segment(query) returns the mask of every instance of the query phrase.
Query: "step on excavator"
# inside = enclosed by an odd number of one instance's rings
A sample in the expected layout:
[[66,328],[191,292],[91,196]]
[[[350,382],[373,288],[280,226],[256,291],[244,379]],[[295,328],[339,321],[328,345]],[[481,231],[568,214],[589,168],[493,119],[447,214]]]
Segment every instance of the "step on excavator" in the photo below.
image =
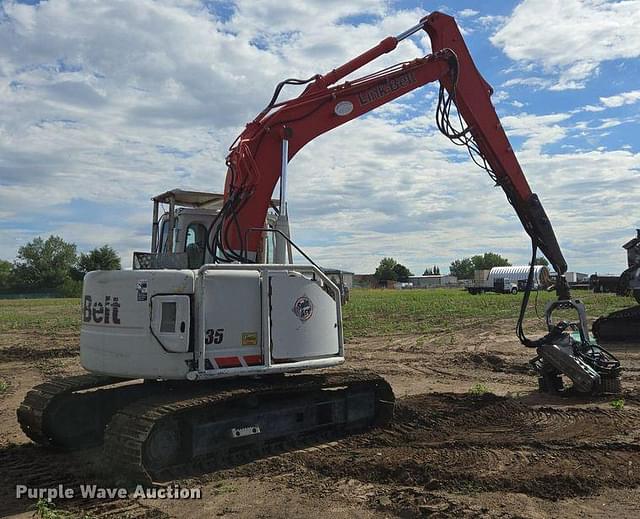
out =
[[[80,361],[89,374],[49,381],[30,390],[17,412],[22,430],[37,443],[70,449],[102,444],[108,461],[122,474],[141,481],[164,481],[199,467],[209,469],[289,448],[299,441],[312,442],[388,423],[393,417],[394,397],[390,384],[375,374],[334,368],[344,362],[341,290],[290,238],[287,206],[287,164],[303,146],[316,137],[431,82],[440,82],[436,116],[437,128],[456,145],[462,146],[505,194],[532,240],[533,259],[540,248],[558,273],[557,300],[547,307],[548,335],[535,341],[526,337],[522,324],[534,277],[531,269],[516,332],[524,345],[536,350],[535,364],[543,391],[563,391],[563,377],[571,379],[573,390],[588,394],[618,389],[620,364],[588,336],[584,304],[571,298],[564,274],[568,268],[539,198],[531,190],[491,102],[492,89],[477,70],[454,18],[435,11],[401,34],[385,40],[330,72],[303,80],[290,78],[279,83],[269,103],[235,140],[226,159],[227,173],[223,195],[176,190],[154,197],[151,252],[134,254],[133,271],[98,271],[87,274],[83,285]],[[355,79],[338,82],[421,30],[431,39],[432,53]],[[553,323],[552,313],[558,309],[576,310],[578,321]],[[304,85],[301,95],[280,102],[281,91],[288,85]],[[309,264],[291,263],[294,248]],[[169,209],[159,217],[159,206],[167,204]],[[279,199],[271,199],[279,181]]]
[[628,267],[620,276],[616,292],[620,296],[633,296],[639,305],[617,311],[599,318],[593,323],[592,330],[598,341],[607,342],[633,342],[640,343],[640,229],[637,229],[637,236],[622,246],[627,252]]

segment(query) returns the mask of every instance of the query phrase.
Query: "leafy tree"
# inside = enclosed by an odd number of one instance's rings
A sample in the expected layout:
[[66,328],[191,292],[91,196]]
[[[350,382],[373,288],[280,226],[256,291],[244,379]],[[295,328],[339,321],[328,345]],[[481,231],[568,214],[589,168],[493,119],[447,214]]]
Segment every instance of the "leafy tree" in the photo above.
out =
[[80,256],[77,269],[82,276],[90,271],[99,270],[117,270],[121,269],[121,261],[116,251],[110,246],[105,244],[104,246],[91,250],[88,254],[82,253]]
[[72,267],[76,264],[77,258],[75,244],[65,242],[61,237],[52,235],[46,241],[39,237],[19,248],[17,257],[12,270],[16,286],[20,288],[33,289],[55,289],[61,287],[69,277]]
[[394,266],[393,270],[397,277],[397,281],[405,282],[409,279],[407,278],[412,275],[411,271],[405,266],[401,264],[398,263]]
[[440,275],[440,270],[438,266],[434,266],[432,267],[427,267],[424,272],[423,274],[424,276],[431,275]]
[[394,268],[398,263],[394,258],[386,257],[381,260],[373,276],[379,281],[388,281],[386,280],[397,281],[397,274],[394,270]]
[[450,266],[450,273],[460,279],[473,279],[475,270],[489,270],[494,267],[503,266],[510,266],[511,264],[508,259],[504,258],[498,254],[490,252],[487,252],[482,255],[475,255],[470,258],[465,258],[452,262]]
[[[549,265],[549,263],[547,259],[543,257],[536,257],[536,259],[534,263],[535,265],[539,265],[548,267]],[[529,265],[531,264],[529,261]]]
[[397,262],[394,258],[386,257],[381,260],[373,276],[379,281],[395,281],[399,280],[401,281],[405,280],[412,275],[408,268]]
[[11,262],[4,260],[0,260],[0,290],[10,288],[11,284],[11,274],[12,266]]
[[62,285],[58,290],[59,294],[63,297],[70,298],[76,298],[81,297],[82,293],[83,285],[82,280],[78,280],[71,278],[67,278]]
[[459,279],[473,279],[474,275],[474,264],[471,258],[465,258],[461,259],[455,260],[450,264],[450,273],[455,276]]
[[489,270],[494,267],[510,266],[511,264],[508,259],[504,258],[498,254],[491,252],[487,252],[482,255],[476,255],[471,258],[474,265],[474,269],[479,270]]

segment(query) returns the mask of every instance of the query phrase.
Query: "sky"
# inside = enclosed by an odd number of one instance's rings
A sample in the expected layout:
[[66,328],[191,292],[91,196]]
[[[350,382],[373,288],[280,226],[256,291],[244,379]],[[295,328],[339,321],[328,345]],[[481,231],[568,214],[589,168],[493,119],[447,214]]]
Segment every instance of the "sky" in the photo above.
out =
[[[625,244],[640,226],[640,131],[640,0],[408,1],[374,0],[240,0],[233,2],[214,0],[68,0],[28,1],[0,0],[0,259],[14,260],[18,248],[38,236],[59,235],[86,251],[106,243],[117,249],[127,267],[133,250],[150,250],[151,196],[175,188],[222,192],[226,170],[225,157],[233,140],[268,102],[277,83],[286,77],[306,78],[332,69],[388,37],[402,32],[436,9],[455,17],[479,70],[495,90],[492,99],[527,178],[545,206],[571,271],[619,273],[626,267]],[[445,273],[452,260],[492,250],[521,265],[530,259],[530,241],[500,189],[456,147],[438,133],[435,123],[437,85],[432,83],[312,141],[291,161],[289,171],[289,210],[293,239],[321,265],[363,273],[372,272],[383,257],[390,255],[419,275],[428,266],[437,265]],[[431,53],[428,37],[421,31],[350,78]],[[295,97],[300,91],[291,87],[284,96]]]

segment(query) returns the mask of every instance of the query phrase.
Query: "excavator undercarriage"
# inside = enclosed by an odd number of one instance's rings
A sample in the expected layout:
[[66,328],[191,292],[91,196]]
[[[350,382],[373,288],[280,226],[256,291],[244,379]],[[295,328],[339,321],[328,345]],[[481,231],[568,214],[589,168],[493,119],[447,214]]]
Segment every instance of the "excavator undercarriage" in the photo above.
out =
[[[597,319],[593,324],[592,329],[593,333],[598,340],[604,342],[633,342],[640,343],[640,305],[617,311]],[[623,248],[627,251],[628,268],[621,274],[616,291],[619,296],[633,295],[636,301],[640,304],[640,229],[638,229],[636,237],[624,244]]]
[[103,445],[105,458],[117,473],[134,481],[162,482],[200,470],[208,470],[257,458],[298,445],[317,442],[388,423],[393,416],[394,396],[388,383],[377,375],[365,372],[334,371],[324,374],[275,375],[256,379],[231,379],[196,383],[185,381],[163,382],[128,381],[91,375],[84,375],[44,383],[31,390],[18,410],[18,418],[23,431],[35,442],[57,448],[72,450]]
[[640,305],[613,312],[606,316],[601,317],[594,321],[592,328],[593,333],[598,340],[602,342],[635,342],[640,343]]

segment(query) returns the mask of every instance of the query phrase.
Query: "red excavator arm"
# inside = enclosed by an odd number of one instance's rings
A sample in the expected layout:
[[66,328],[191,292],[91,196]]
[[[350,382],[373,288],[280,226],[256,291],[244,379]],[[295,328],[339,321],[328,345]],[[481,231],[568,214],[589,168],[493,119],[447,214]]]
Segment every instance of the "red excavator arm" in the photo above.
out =
[[[316,137],[428,83],[438,80],[441,86],[436,118],[441,131],[457,144],[466,146],[474,160],[502,187],[535,245],[540,248],[559,274],[563,274],[567,267],[548,219],[536,195],[532,193],[490,100],[492,89],[477,70],[454,19],[441,13],[435,12],[421,20],[419,24],[396,37],[388,37],[366,52],[323,76],[318,75],[306,81],[288,80],[279,84],[271,102],[245,129],[235,142],[227,159],[228,170],[225,188],[225,205],[220,215],[221,224],[214,235],[212,251],[220,261],[254,261],[260,241],[260,234],[249,230],[263,227],[272,194],[281,174],[282,162],[290,160],[303,146]],[[338,81],[383,54],[392,51],[401,40],[423,28],[431,38],[433,53],[354,80],[335,85]],[[282,102],[275,102],[284,84],[306,84],[307,87],[299,97]],[[451,122],[450,111],[454,105],[467,126],[461,120],[458,128]]]
[[[563,389],[562,373],[572,379],[574,388],[581,392],[618,391],[620,364],[615,358],[590,340],[584,305],[578,300],[572,300],[564,274],[568,270],[550,223],[537,196],[531,190],[490,100],[492,89],[477,70],[454,19],[437,11],[422,19],[419,24],[398,36],[387,38],[371,49],[324,76],[315,76],[306,81],[290,79],[279,84],[270,103],[246,128],[235,142],[227,159],[228,170],[225,188],[225,203],[211,229],[212,239],[208,246],[216,261],[256,262],[262,229],[273,191],[291,158],[306,144],[317,136],[347,122],[432,81],[439,80],[440,88],[436,119],[439,130],[453,142],[466,147],[474,161],[502,188],[532,240],[532,263],[516,329],[517,334],[523,345],[536,349],[538,355],[532,362],[538,372],[541,388],[553,392]],[[549,304],[545,312],[549,333],[538,340],[527,339],[522,326],[533,282],[533,266],[537,249],[541,249],[559,275],[556,290],[559,300]],[[420,30],[425,30],[431,39],[433,54],[350,81],[334,84],[381,55],[393,50],[399,41]],[[575,309],[580,317],[577,323],[553,323],[552,314],[556,309]],[[280,91],[287,84],[308,85],[302,94],[294,99],[277,102]],[[281,215],[286,229],[286,211]],[[568,330],[578,330],[579,339]]]

